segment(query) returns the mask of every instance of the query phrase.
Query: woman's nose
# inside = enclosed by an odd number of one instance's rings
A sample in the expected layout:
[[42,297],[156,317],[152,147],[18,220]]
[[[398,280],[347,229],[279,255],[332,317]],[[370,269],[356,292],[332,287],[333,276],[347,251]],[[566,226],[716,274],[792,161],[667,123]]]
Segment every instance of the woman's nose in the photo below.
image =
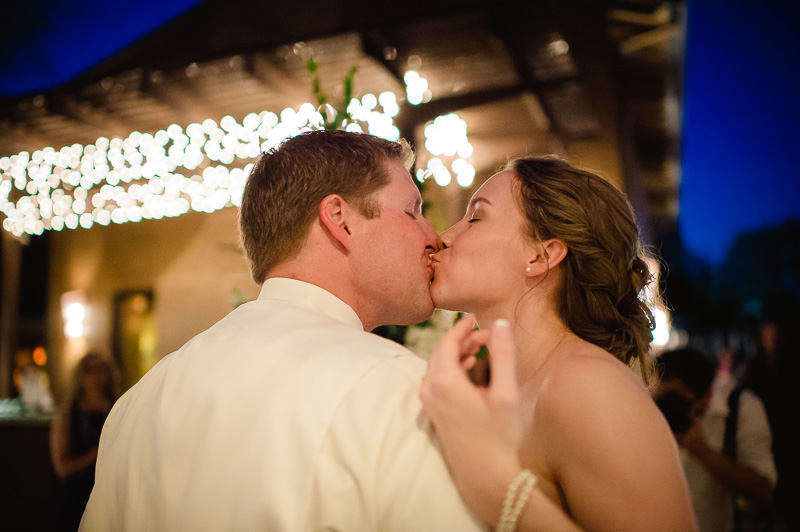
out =
[[440,250],[448,248],[450,243],[450,238],[449,236],[450,230],[448,229],[437,236],[436,242],[437,246],[437,250]]

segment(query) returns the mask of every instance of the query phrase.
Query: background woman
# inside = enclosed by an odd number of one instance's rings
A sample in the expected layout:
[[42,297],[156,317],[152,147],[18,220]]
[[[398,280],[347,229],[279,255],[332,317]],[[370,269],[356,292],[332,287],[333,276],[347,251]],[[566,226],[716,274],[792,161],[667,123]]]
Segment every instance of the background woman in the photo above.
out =
[[97,353],[90,353],[82,357],[74,370],[71,393],[68,402],[58,412],[51,427],[50,440],[51,457],[56,474],[63,480],[56,517],[56,530],[77,530],[94,483],[95,466],[100,435],[105,420],[118,395],[116,372],[114,367],[108,359]]
[[[439,434],[457,485],[468,504],[486,523],[494,525],[514,511],[513,504],[502,510],[510,482],[524,469],[532,471],[536,486],[518,516],[520,530],[571,528],[562,521],[550,521],[549,502],[562,509],[578,527],[588,530],[692,531],[696,527],[675,441],[647,389],[652,365],[648,357],[653,318],[642,297],[650,277],[631,207],[623,195],[604,179],[552,157],[515,160],[488,181],[474,194],[464,218],[440,236],[440,249],[434,256],[435,277],[430,291],[437,307],[471,313],[480,327],[487,328],[498,320],[508,325],[508,340],[495,350],[490,343],[491,381],[487,388],[472,385],[465,370],[474,364],[477,345],[489,337],[470,335],[472,317],[446,335],[431,359],[420,396]],[[523,477],[515,499],[525,501],[520,493],[534,484]],[[512,365],[511,346],[517,351]]]

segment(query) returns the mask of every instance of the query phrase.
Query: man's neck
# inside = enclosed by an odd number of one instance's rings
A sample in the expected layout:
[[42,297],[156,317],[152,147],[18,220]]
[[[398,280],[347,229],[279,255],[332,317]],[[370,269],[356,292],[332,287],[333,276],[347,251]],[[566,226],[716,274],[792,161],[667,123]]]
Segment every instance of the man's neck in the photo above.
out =
[[[287,278],[309,283],[325,290],[344,302],[355,312],[367,332],[375,327],[372,323],[371,314],[361,302],[346,273],[331,265],[331,268],[307,267],[303,265],[282,264],[272,269],[267,278]],[[324,260],[319,264],[325,264]]]

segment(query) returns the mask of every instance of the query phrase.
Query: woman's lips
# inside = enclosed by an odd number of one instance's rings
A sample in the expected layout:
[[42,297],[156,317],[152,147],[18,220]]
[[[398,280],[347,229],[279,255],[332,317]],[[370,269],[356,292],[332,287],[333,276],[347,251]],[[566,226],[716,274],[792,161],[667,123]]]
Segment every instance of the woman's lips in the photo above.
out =
[[434,254],[430,253],[432,254],[427,255],[429,256],[429,263],[427,267],[429,274],[430,282],[432,283],[434,278],[435,272],[435,268],[436,264],[438,261],[434,258]]
[[430,282],[433,283],[435,276],[436,269],[438,265],[439,261],[437,259],[433,258],[433,255],[431,255],[431,261],[429,266],[430,274]]

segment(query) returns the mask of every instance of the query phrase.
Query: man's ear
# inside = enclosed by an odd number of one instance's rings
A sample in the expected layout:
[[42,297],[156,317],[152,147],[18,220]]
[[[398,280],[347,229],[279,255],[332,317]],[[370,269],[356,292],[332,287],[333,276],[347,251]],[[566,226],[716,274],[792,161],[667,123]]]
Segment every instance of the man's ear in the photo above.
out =
[[352,246],[351,235],[349,224],[354,211],[349,204],[340,196],[336,194],[330,194],[324,198],[320,203],[319,210],[319,218],[322,225],[333,239],[341,244],[346,250],[350,251]]
[[567,256],[568,249],[565,243],[558,239],[549,239],[535,245],[530,259],[527,264],[526,273],[529,276],[536,276],[541,275],[554,268]]

